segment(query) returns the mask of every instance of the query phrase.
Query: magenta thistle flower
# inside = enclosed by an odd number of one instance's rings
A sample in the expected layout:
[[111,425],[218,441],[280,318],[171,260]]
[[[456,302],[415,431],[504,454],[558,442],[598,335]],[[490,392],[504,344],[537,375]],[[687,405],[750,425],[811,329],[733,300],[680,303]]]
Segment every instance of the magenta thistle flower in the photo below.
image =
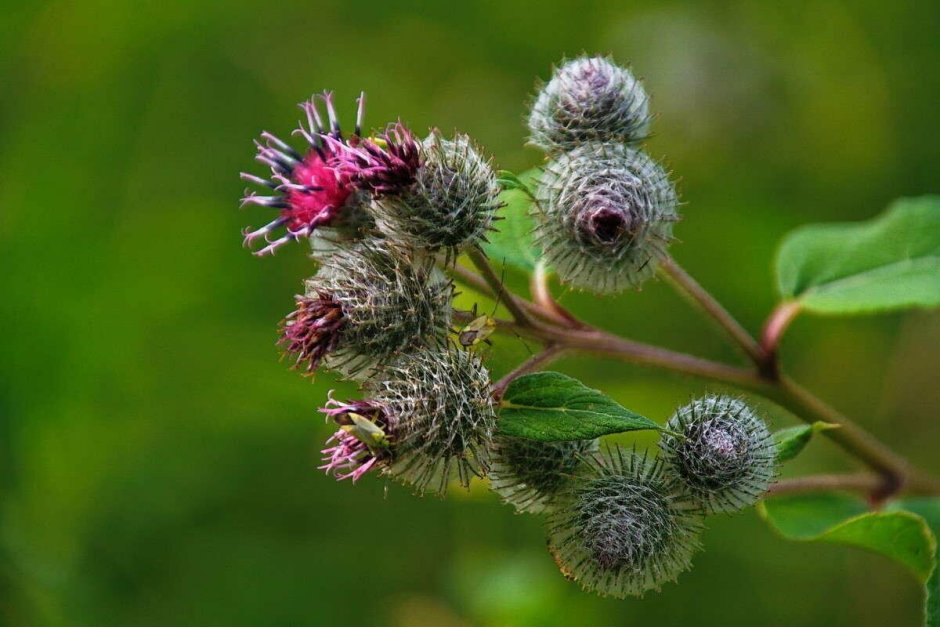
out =
[[401,121],[389,127],[375,139],[367,138],[353,144],[335,146],[337,169],[344,176],[351,180],[361,189],[375,196],[386,196],[399,194],[414,184],[420,164],[420,144],[409,129]]
[[[323,122],[317,107],[316,96],[299,105],[306,114],[308,128],[302,124],[293,132],[302,136],[308,144],[307,153],[301,154],[285,142],[268,132],[261,133],[262,141],[255,141],[258,152],[256,160],[272,169],[268,179],[241,172],[241,178],[248,182],[272,190],[272,195],[259,195],[249,191],[242,200],[242,206],[250,204],[277,209],[281,212],[275,220],[256,230],[245,229],[245,246],[251,246],[257,239],[262,239],[268,244],[253,253],[257,255],[273,254],[280,246],[298,238],[309,236],[317,227],[330,224],[354,198],[355,186],[349,173],[340,172],[337,155],[347,143],[342,134],[333,104],[331,92],[325,92],[318,97],[323,101],[327,112],[327,126]],[[358,143],[364,111],[365,97],[364,92],[358,99],[358,111],[355,131],[349,142]],[[279,232],[284,233],[272,241],[272,235]]]
[[321,451],[324,455],[323,464],[319,468],[334,476],[339,480],[350,478],[355,482],[371,470],[386,466],[391,458],[389,423],[386,413],[378,404],[366,400],[343,403],[335,400],[330,396],[326,406],[320,410],[341,427],[327,441],[327,447]]
[[303,296],[294,296],[298,307],[288,315],[282,323],[279,344],[284,348],[285,352],[296,356],[294,367],[303,370],[304,375],[313,375],[323,358],[335,348],[341,331],[346,321],[341,304],[325,291],[318,290],[315,297]]

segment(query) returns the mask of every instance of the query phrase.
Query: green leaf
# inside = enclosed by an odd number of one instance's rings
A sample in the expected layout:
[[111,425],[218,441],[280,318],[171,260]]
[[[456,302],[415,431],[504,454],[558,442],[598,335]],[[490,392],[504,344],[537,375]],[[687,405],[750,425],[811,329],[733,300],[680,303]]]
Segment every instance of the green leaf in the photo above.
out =
[[531,195],[530,186],[534,184],[540,173],[536,168],[517,176],[507,171],[500,171],[500,183],[504,189],[500,196],[505,205],[498,213],[503,219],[494,223],[497,231],[488,235],[489,242],[483,245],[484,252],[490,259],[526,271],[532,271],[541,254],[533,239],[534,223],[529,213],[533,202]]
[[936,540],[922,517],[908,511],[869,512],[864,501],[852,496],[838,493],[826,493],[773,498],[763,501],[758,508],[760,515],[783,537],[792,540],[836,543],[859,547],[890,557],[907,567],[921,583],[926,582],[935,568],[936,560]]
[[[940,498],[921,497],[900,500],[890,504],[887,509],[894,511],[909,511],[921,516],[932,530],[935,538],[940,538]],[[940,627],[940,546],[936,553],[937,564],[925,585],[925,626],[930,627]]]
[[810,425],[802,425],[783,429],[774,433],[774,439],[777,446],[777,462],[781,463],[792,459],[798,455],[809,442],[815,433],[839,427],[840,425],[818,421]]
[[915,307],[940,307],[940,195],[896,200],[883,214],[869,221],[851,224],[830,224],[810,225],[797,229],[784,239],[777,256],[776,268],[779,291],[784,298],[797,301],[801,309],[822,314],[855,314]]
[[500,403],[498,427],[501,434],[543,441],[565,441],[597,438],[604,435],[634,430],[661,429],[658,424],[623,407],[599,391],[587,387],[577,380],[557,372],[541,372],[520,377],[512,381],[506,390]]

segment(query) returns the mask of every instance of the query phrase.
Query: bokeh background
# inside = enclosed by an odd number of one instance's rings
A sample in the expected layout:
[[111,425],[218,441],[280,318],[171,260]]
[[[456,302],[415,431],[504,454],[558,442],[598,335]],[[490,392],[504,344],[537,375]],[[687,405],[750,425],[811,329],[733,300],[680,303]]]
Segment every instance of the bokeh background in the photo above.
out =
[[[918,586],[898,565],[845,547],[787,544],[765,528],[753,512],[712,518],[693,572],[641,600],[598,599],[565,582],[546,553],[541,520],[513,514],[482,486],[439,502],[371,477],[355,486],[333,482],[314,468],[328,427],[316,410],[330,388],[351,396],[355,390],[325,374],[311,384],[279,363],[274,330],[312,266],[298,245],[273,258],[253,259],[241,246],[240,229],[269,217],[260,209],[238,210],[239,170],[253,169],[251,140],[263,129],[285,135],[297,121],[296,103],[322,88],[336,89],[342,115],[349,121],[359,89],[369,92],[368,123],[378,127],[400,116],[416,128],[462,129],[481,141],[504,168],[520,171],[538,163],[539,153],[524,147],[524,110],[535,81],[566,53],[609,52],[644,77],[658,115],[649,149],[674,169],[686,204],[673,254],[755,331],[774,302],[771,264],[777,240],[792,227],[812,221],[867,219],[897,196],[940,191],[940,6],[935,0],[771,2],[406,2],[83,1],[9,2],[0,14],[0,623],[6,625],[498,625],[916,625],[921,611]],[[787,336],[783,360],[793,375],[922,465],[940,472],[940,316],[917,313],[854,319],[801,318]],[[642,339],[720,359],[736,359],[716,333],[660,282],[604,303],[566,293],[563,302],[598,323]],[[557,366],[657,420],[707,385],[611,362],[568,359]],[[787,473],[850,468],[837,449],[819,441]],[[492,370],[502,373],[527,350],[511,337],[492,349]],[[778,427],[793,419],[767,406]]]

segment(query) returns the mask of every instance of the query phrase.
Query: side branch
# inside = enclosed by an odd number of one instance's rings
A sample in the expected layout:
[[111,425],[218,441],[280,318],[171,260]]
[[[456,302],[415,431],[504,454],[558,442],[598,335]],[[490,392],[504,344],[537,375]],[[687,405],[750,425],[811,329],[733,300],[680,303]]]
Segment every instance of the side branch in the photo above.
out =
[[781,480],[770,486],[767,493],[767,497],[814,492],[839,490],[843,491],[860,492],[867,495],[876,491],[882,486],[882,479],[877,474],[869,473],[856,473],[852,474],[830,474],[812,475],[791,479]]
[[514,294],[507,290],[503,282],[496,274],[482,251],[476,247],[468,247],[467,255],[480,272],[483,278],[491,290],[511,313],[516,322],[522,325],[529,326],[533,324],[529,316]]
[[755,364],[760,365],[765,359],[764,350],[744,327],[705,289],[671,257],[668,257],[661,262],[660,269],[662,274],[682,293],[714,320],[728,335],[734,342]]
[[567,349],[558,345],[550,345],[540,352],[533,355],[517,367],[494,384],[492,388],[492,395],[498,402],[511,382],[521,376],[537,371],[562,356]]

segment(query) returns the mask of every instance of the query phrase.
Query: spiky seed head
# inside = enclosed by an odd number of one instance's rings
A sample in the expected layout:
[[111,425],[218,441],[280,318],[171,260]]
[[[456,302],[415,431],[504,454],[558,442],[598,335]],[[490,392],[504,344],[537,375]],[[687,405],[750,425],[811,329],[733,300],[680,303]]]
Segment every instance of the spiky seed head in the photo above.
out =
[[519,512],[542,513],[548,510],[584,463],[584,457],[595,453],[598,447],[597,440],[582,440],[562,442],[545,442],[507,436],[496,436],[490,454],[491,466],[489,476],[492,489]]
[[533,102],[528,121],[530,133],[529,143],[551,153],[570,150],[587,141],[599,140],[630,144],[642,141],[647,136],[650,119],[648,97],[641,84],[630,71],[603,57],[580,57],[564,63],[556,69],[550,81],[542,86]]
[[673,491],[658,462],[616,448],[591,460],[589,473],[579,477],[566,492],[563,503],[556,507],[549,520],[549,547],[562,573],[576,581],[586,590],[619,598],[638,596],[649,590],[658,590],[663,583],[675,580],[680,573],[690,568],[692,555],[699,547],[698,536],[702,526],[701,512],[681,499],[681,494]]
[[754,504],[768,489],[776,474],[776,445],[764,421],[750,406],[740,399],[721,395],[709,395],[679,408],[668,422],[667,429],[682,436],[664,434],[660,441],[664,461],[698,503],[709,513],[736,511]]
[[395,463],[388,469],[390,475],[411,485],[420,493],[444,494],[449,480],[455,476],[463,486],[468,486],[472,476],[483,476],[488,469],[486,452],[490,446],[496,418],[490,387],[489,375],[479,358],[469,351],[438,347],[413,350],[403,354],[383,368],[367,384],[372,400],[382,406],[393,422],[392,428],[395,435]]
[[452,140],[444,139],[438,131],[433,131],[421,145],[421,164],[414,183],[402,193],[378,197],[371,206],[379,227],[393,240],[418,248],[453,251],[462,246],[475,244],[483,240],[492,223],[495,210],[500,206],[499,195],[500,189],[492,166],[467,135],[459,134]]
[[328,264],[322,265],[316,275],[306,281],[306,296],[310,299],[324,294],[341,307],[343,323],[332,351],[326,356],[325,365],[353,378],[364,378],[377,366],[399,351],[430,345],[440,346],[445,343],[451,320],[452,285],[433,264],[433,259],[420,257],[417,253],[397,247],[383,240],[367,240],[347,248],[340,248],[334,251]]
[[546,262],[553,267],[562,281],[575,287],[602,294],[639,286],[654,273],[672,238],[673,223],[678,220],[676,192],[665,171],[643,152],[619,144],[591,142],[559,155],[545,166],[537,188],[538,201],[533,209],[536,220],[535,239],[543,250]]

